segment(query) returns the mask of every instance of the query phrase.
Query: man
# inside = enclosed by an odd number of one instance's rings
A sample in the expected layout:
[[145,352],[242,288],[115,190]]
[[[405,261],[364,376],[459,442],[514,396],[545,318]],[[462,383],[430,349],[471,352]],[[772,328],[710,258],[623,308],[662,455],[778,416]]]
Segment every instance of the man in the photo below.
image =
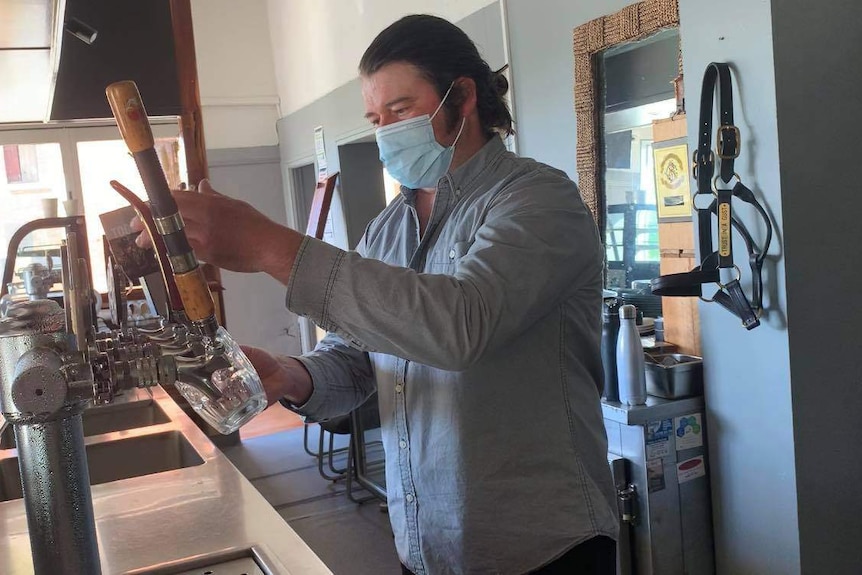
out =
[[233,271],[265,271],[287,286],[287,308],[315,321],[330,333],[312,353],[298,358],[275,357],[250,347],[246,350],[264,382],[271,402],[279,400],[315,421],[350,412],[377,389],[385,450],[388,505],[398,553],[405,573],[614,573],[617,520],[601,413],[600,311],[603,263],[596,227],[573,182],[557,169],[507,153],[499,135],[512,132],[511,118],[504,101],[506,80],[491,71],[467,36],[450,22],[429,16],[409,16],[390,26],[375,39],[362,58],[360,68],[366,116],[375,127],[382,162],[402,186],[402,193],[369,225],[355,252],[346,252],[275,224],[246,204],[215,193],[202,181],[202,194],[176,193],[192,244],[201,259]]

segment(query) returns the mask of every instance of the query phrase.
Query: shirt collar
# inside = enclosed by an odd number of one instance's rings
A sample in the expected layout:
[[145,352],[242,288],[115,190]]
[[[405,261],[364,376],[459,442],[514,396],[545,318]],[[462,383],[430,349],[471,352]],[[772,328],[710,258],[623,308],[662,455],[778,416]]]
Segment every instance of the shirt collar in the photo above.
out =
[[472,184],[499,155],[505,152],[505,146],[502,139],[498,135],[494,135],[480,150],[465,162],[450,173],[453,186],[456,190],[470,187]]

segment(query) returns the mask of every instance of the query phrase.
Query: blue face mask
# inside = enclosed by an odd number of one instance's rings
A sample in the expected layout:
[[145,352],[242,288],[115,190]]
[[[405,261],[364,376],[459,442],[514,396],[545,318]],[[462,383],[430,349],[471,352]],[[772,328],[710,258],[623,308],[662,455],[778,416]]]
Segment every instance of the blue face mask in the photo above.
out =
[[411,189],[436,187],[439,180],[448,171],[454,152],[455,146],[463,130],[466,118],[462,120],[461,127],[452,145],[448,147],[441,146],[435,139],[432,121],[442,107],[454,84],[454,81],[442,99],[440,104],[433,114],[420,116],[394,123],[377,129],[375,133],[381,161],[390,175],[401,184]]

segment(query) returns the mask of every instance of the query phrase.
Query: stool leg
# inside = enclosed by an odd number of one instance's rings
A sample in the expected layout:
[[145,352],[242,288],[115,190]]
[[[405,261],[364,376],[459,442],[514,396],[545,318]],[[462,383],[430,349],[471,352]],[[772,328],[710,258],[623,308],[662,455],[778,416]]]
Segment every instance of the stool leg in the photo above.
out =
[[[333,456],[336,450],[334,448],[334,440],[335,434],[330,433],[328,461],[330,471],[340,477],[343,477],[349,468],[349,464],[346,469],[339,469],[334,466]],[[350,434],[348,434],[349,442],[350,440]],[[348,460],[349,458],[349,447],[348,449]]]
[[304,442],[303,444],[305,452],[309,455],[313,457],[317,457],[319,453],[312,452],[309,447],[308,442],[308,434],[309,424],[304,422],[304,429],[303,433],[304,437]]
[[325,479],[329,481],[337,481],[341,477],[329,475],[324,469],[324,461],[325,457],[324,450],[324,434],[327,432],[321,428],[318,445],[318,453],[317,457],[319,474]]

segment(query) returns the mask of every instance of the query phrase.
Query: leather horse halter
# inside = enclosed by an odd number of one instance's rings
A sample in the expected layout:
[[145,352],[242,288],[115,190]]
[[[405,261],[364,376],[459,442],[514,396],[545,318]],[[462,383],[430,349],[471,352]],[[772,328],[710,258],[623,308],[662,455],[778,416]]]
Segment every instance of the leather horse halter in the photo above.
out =
[[[740,152],[741,140],[740,130],[734,123],[731,73],[727,63],[711,63],[705,71],[701,95],[698,146],[693,155],[693,176],[698,182],[693,204],[697,213],[701,264],[690,272],[664,275],[651,281],[652,294],[665,296],[698,297],[707,302],[716,302],[739,318],[746,329],[751,330],[759,325],[762,312],[762,265],[771,243],[773,228],[770,218],[751,190],[744,185],[734,169],[734,163]],[[737,218],[732,209],[733,197],[752,206],[765,224],[766,236],[762,247],[757,245],[747,227]],[[734,262],[732,229],[742,237],[746,247],[752,278],[751,295],[747,296],[740,282],[742,273]],[[716,133],[716,151],[711,150],[714,96],[717,89],[720,124]],[[702,286],[712,283],[719,289],[710,297],[704,297]],[[717,250],[713,244],[713,215],[717,216]],[[734,276],[728,281],[721,280],[723,275],[729,276],[732,270]],[[698,207],[699,197],[701,205],[708,201],[706,207]],[[715,175],[717,158],[719,173]],[[729,187],[734,178],[737,183]]]

